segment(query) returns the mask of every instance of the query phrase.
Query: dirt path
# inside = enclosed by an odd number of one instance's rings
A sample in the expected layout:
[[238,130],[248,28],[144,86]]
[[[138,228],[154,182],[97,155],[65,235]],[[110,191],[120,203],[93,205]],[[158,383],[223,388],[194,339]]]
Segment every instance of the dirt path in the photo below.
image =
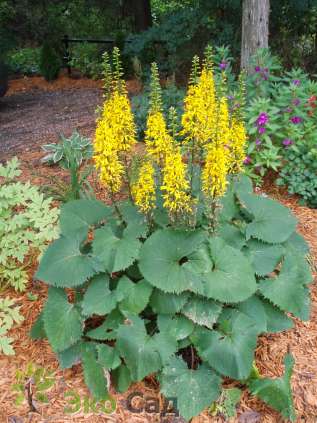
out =
[[40,89],[34,89],[31,91],[14,93],[5,97],[0,100],[0,154],[19,153],[39,149],[40,145],[50,142],[57,142],[60,133],[69,136],[76,127],[82,133],[89,136],[92,136],[95,124],[95,110],[98,104],[102,103],[102,94],[100,89],[96,88],[83,88],[81,89],[69,89],[58,91],[44,91]]
[[[40,77],[24,78],[10,81],[9,88],[7,95],[0,99],[0,158],[30,151],[39,151],[42,144],[57,141],[61,133],[68,136],[76,129],[85,136],[92,136],[94,132],[97,106],[102,104],[102,81],[95,81],[87,79],[73,79],[63,76],[50,84]],[[136,81],[127,81],[128,92],[132,94],[139,91],[140,87]]]

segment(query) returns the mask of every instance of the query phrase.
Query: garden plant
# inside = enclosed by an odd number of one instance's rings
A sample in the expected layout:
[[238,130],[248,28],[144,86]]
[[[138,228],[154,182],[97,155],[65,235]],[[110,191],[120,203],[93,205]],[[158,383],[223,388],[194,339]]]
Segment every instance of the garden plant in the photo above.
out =
[[296,231],[296,219],[288,209],[272,199],[254,194],[251,181],[243,172],[247,140],[242,107],[229,110],[225,72],[220,73],[219,83],[215,85],[212,50],[208,47],[202,64],[195,56],[181,122],[182,142],[176,141],[164,118],[160,83],[156,65],[152,64],[151,95],[143,149],[135,149],[136,129],[122,75],[118,50],[114,49],[113,68],[105,62],[105,100],[102,113],[97,122],[94,146],[94,162],[109,199],[108,205],[96,200],[81,199],[63,204],[60,215],[60,237],[49,246],[40,263],[36,277],[49,285],[48,299],[31,332],[33,339],[47,338],[63,369],[82,362],[85,382],[96,400],[107,398],[110,382],[122,393],[132,384],[153,374],[157,376],[162,394],[168,397],[176,397],[180,414],[188,420],[214,404],[218,399],[227,397],[222,388],[224,378],[234,379],[281,413],[284,418],[295,420],[290,382],[294,360],[290,353],[285,356],[285,372],[282,377],[273,379],[260,376],[254,362],[258,336],[265,333],[274,333],[293,327],[292,316],[306,321],[309,317],[310,300],[308,285],[312,280],[310,269],[305,257],[308,252],[307,245]]

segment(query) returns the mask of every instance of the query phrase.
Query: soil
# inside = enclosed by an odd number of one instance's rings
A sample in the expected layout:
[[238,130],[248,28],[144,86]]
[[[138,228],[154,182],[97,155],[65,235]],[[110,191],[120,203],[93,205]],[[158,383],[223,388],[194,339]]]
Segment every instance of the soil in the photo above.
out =
[[[94,133],[97,106],[102,104],[102,81],[95,81],[87,79],[74,79],[63,76],[56,81],[49,83],[40,77],[24,78],[10,81],[7,95],[0,99],[0,157],[37,150],[44,144],[58,141],[60,134],[68,136],[76,129],[84,135],[91,137]],[[130,94],[139,91],[138,85],[134,80],[127,83]]]
[[[32,280],[36,264],[30,272],[28,291],[37,295],[37,299],[30,299],[24,294],[19,294],[10,289],[0,294],[14,296],[26,320],[9,334],[14,338],[15,357],[0,356],[0,422],[21,423],[31,422],[54,423],[70,422],[81,423],[117,422],[141,423],[145,422],[180,423],[184,422],[181,418],[171,415],[167,418],[156,414],[143,413],[137,414],[129,411],[127,405],[128,393],[139,391],[144,396],[154,397],[162,404],[158,383],[153,377],[146,378],[144,382],[133,385],[127,394],[122,395],[117,393],[111,387],[111,392],[117,403],[116,411],[109,415],[84,411],[84,407],[74,414],[65,414],[64,407],[68,405],[65,393],[74,390],[83,398],[88,394],[84,384],[81,366],[77,365],[71,369],[61,370],[53,353],[46,340],[31,341],[28,335],[30,329],[45,301],[47,294],[47,287]],[[40,159],[43,154],[39,148],[42,143],[56,140],[58,128],[71,132],[77,122],[88,136],[94,132],[94,110],[101,98],[100,85],[92,81],[92,86],[87,86],[88,82],[76,81],[77,86],[62,81],[56,82],[56,89],[45,90],[45,84],[35,89],[29,80],[23,87],[20,81],[15,90],[11,89],[5,99],[12,107],[5,106],[6,122],[0,126],[1,137],[4,129],[6,149],[2,148],[2,152],[7,156],[22,152],[19,156],[22,162],[23,180],[31,179],[33,183],[42,184],[48,174],[56,174],[57,168],[49,168],[42,165]],[[310,285],[312,298],[311,317],[306,323],[294,318],[294,328],[277,334],[269,334],[260,338],[256,352],[256,364],[263,376],[274,377],[280,376],[284,373],[283,357],[289,351],[294,355],[295,363],[292,384],[294,403],[297,415],[296,423],[317,423],[317,296],[316,275],[317,253],[317,210],[299,206],[296,198],[288,196],[268,182],[263,188],[267,194],[277,199],[290,208],[298,219],[298,229],[310,245],[311,251],[310,261],[313,269],[314,283]],[[38,413],[31,412],[26,402],[19,407],[14,404],[15,394],[11,388],[17,370],[24,370],[29,362],[54,371],[55,383],[48,393],[49,404],[36,403]],[[244,390],[237,412],[237,417],[230,420],[230,423],[279,423],[284,421],[276,412]],[[226,420],[221,416],[213,417],[206,411],[199,416],[193,419],[191,423],[220,423]],[[96,185],[98,197],[103,198],[102,188]],[[61,107],[70,111],[64,120]],[[60,177],[66,176],[59,172]]]

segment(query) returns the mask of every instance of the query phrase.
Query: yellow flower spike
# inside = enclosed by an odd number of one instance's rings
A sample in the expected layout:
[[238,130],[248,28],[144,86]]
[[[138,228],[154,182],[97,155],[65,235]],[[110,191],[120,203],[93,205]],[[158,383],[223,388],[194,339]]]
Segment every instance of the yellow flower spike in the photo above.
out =
[[100,154],[94,157],[97,170],[99,170],[101,182],[109,189],[112,194],[117,193],[120,191],[122,185],[122,181],[124,173],[124,167],[118,158],[117,154],[109,152],[109,154]]
[[219,101],[218,109],[217,130],[216,143],[219,147],[221,145],[229,148],[230,136],[231,138],[230,123],[228,105],[226,97],[222,97]]
[[228,159],[226,151],[224,146],[216,146],[215,144],[211,144],[208,149],[206,158],[205,165],[202,172],[202,190],[206,198],[212,200],[225,194],[227,182],[226,178],[228,167]]
[[245,146],[247,138],[246,131],[245,127],[243,122],[233,118],[231,125],[231,139],[230,146],[229,169],[229,173],[238,173],[243,171],[243,162],[246,156],[245,151]]
[[132,194],[136,205],[142,213],[147,213],[155,208],[155,202],[156,198],[155,191],[155,181],[154,177],[155,173],[153,165],[149,162],[146,162],[140,167],[138,179],[136,183],[132,185]]
[[125,168],[121,161],[121,155],[131,151],[136,142],[136,129],[129,101],[127,95],[118,91],[114,91],[109,98],[105,101],[101,118],[97,122],[94,145],[94,158],[96,167],[100,173],[100,179],[107,189],[114,193],[118,192],[121,187],[123,177],[125,173]]
[[175,148],[174,151],[170,152],[166,157],[165,165],[163,169],[163,182],[161,189],[164,202],[163,206],[169,211],[170,215],[181,215],[192,212],[192,201],[190,196],[188,193],[190,187],[187,179],[186,178],[186,165],[182,160],[180,148]]
[[197,85],[190,85],[185,100],[185,110],[182,119],[182,125],[183,127],[182,134],[186,136],[185,141],[194,141],[201,147],[208,142],[214,139],[215,134],[216,114],[216,98],[215,87],[212,69],[203,68]]
[[145,142],[147,147],[147,151],[150,156],[154,159],[157,164],[164,164],[165,158],[168,153],[172,150],[174,145],[174,141],[170,134],[169,134],[163,114],[159,111],[149,114],[147,121],[147,128],[145,134]]

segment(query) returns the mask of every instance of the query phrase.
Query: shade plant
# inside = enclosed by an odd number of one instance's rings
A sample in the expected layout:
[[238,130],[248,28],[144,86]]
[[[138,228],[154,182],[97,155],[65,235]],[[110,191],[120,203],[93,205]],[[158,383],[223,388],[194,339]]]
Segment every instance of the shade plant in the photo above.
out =
[[[235,379],[276,409],[286,418],[295,419],[289,380],[294,361],[290,353],[285,357],[285,375],[275,379],[261,377],[254,367],[254,354],[259,334],[284,331],[293,325],[291,315],[304,320],[309,318],[309,287],[311,273],[305,257],[308,251],[306,243],[296,232],[296,219],[287,208],[273,200],[253,193],[251,180],[242,174],[245,155],[246,136],[242,117],[239,111],[228,113],[225,76],[217,91],[214,85],[212,51],[208,48],[202,65],[195,57],[182,118],[182,143],[176,143],[164,120],[157,65],[152,65],[151,98],[143,151],[135,150],[136,131],[121,72],[118,50],[114,52],[114,69],[107,67],[107,86],[103,111],[97,122],[94,146],[94,160],[110,204],[94,200],[78,200],[62,205],[60,219],[61,237],[51,244],[41,261],[36,277],[49,285],[48,299],[31,332],[33,338],[47,337],[63,368],[82,362],[85,381],[95,399],[107,398],[109,383],[114,383],[117,390],[123,393],[133,383],[155,373],[163,395],[177,398],[177,408],[187,421],[221,397],[223,377]],[[137,167],[130,158],[138,153]]]

